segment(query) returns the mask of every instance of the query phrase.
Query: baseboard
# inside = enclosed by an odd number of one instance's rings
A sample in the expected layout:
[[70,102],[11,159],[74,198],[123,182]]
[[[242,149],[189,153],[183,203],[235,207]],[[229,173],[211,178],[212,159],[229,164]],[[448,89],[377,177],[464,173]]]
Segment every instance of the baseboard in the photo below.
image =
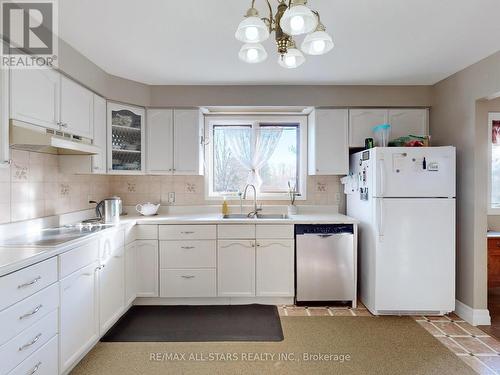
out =
[[255,303],[264,304],[281,305],[294,304],[294,297],[217,297],[195,298],[194,297],[188,298],[173,298],[151,297],[139,297],[132,303],[135,305],[220,305],[243,304],[251,304]]
[[481,325],[491,325],[491,320],[490,315],[488,309],[474,309],[458,300],[456,300],[456,304],[455,313],[460,317],[469,323],[474,326]]

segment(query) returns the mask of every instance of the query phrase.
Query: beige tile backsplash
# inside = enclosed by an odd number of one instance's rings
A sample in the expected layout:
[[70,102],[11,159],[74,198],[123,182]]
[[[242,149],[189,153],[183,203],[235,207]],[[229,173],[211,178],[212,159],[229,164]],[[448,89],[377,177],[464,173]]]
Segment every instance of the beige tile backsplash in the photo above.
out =
[[[169,192],[175,192],[175,205],[193,205],[212,204],[219,205],[221,201],[206,201],[204,193],[204,176],[120,176],[74,175],[61,173],[59,166],[59,156],[54,155],[16,150],[12,150],[12,164],[8,167],[0,169],[0,224],[60,214],[92,208],[87,201],[92,200],[98,201],[108,196],[115,195],[122,197],[124,205],[134,205],[148,201],[167,205]],[[345,202],[339,176],[308,176],[307,200],[297,201],[297,205],[339,205],[340,212],[345,212]],[[266,201],[265,204],[273,204],[286,205],[288,201]]]
[[79,175],[70,175],[61,173],[59,168],[58,155],[12,150],[12,162],[10,166],[5,168],[0,168],[0,224],[65,213],[87,209],[93,207],[87,202],[91,200],[100,200],[111,194],[109,176]]

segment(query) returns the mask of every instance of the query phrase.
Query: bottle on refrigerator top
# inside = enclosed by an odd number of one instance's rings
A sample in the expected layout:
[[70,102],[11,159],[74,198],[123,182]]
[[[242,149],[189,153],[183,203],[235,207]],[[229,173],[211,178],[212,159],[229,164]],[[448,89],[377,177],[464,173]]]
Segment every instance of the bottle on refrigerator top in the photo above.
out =
[[387,147],[389,142],[390,136],[391,126],[388,124],[380,124],[382,125],[378,125],[373,128],[374,137],[376,141],[376,146],[381,147]]

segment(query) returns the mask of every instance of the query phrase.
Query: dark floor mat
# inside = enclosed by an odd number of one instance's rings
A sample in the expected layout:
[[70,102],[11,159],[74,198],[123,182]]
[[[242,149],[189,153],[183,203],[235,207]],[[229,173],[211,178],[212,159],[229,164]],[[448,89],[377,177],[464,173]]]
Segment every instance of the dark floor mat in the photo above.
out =
[[252,304],[251,305],[171,306],[133,306],[100,340],[106,342],[199,342],[222,341],[283,341],[283,334],[279,314],[276,306]]

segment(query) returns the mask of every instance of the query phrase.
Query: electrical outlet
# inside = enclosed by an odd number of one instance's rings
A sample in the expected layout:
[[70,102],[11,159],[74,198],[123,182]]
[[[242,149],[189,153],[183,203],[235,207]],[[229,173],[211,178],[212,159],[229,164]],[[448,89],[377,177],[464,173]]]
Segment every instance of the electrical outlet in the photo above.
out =
[[340,203],[340,201],[341,197],[339,192],[338,191],[335,195],[335,201],[336,203]]
[[168,195],[168,203],[170,204],[174,204],[175,202],[175,192],[169,192]]

